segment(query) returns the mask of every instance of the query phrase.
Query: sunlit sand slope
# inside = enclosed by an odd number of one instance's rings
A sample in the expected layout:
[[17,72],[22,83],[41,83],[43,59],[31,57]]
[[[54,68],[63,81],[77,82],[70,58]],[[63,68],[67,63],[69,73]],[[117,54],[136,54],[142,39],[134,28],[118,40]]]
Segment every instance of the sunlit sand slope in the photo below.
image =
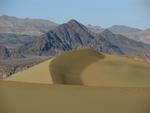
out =
[[24,71],[19,72],[7,78],[6,79],[6,80],[11,81],[27,82],[40,83],[46,83],[50,84],[54,83],[52,81],[51,75],[50,77],[49,66],[50,61],[51,63],[51,58],[50,60],[48,60],[44,62],[30,68]]
[[109,55],[105,55],[101,53],[99,53],[91,49],[81,49],[81,50],[70,52],[68,52],[57,57],[55,59],[51,61],[50,66],[50,72],[54,83],[57,84],[68,84],[92,86],[97,86],[124,87],[150,87],[150,64],[147,64],[139,61],[135,61],[135,60],[123,57],[113,56]]
[[18,82],[0,81],[0,113],[149,113],[149,97],[150,89],[146,88],[126,88],[96,87],[73,86],[68,85],[64,86],[54,85],[38,84],[24,83]]

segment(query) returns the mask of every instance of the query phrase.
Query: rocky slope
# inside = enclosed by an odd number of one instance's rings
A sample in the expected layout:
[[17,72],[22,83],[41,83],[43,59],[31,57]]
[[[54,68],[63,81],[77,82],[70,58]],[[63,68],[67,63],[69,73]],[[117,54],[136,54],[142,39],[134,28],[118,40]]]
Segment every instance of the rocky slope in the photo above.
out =
[[23,46],[24,45],[31,43],[32,43],[36,40],[36,36],[27,35],[23,35],[11,33],[0,33],[0,45],[3,46],[7,47],[8,48],[15,49],[16,47],[16,49]]
[[0,59],[4,59],[10,57],[10,54],[8,49],[4,46],[0,46]]
[[139,58],[148,59],[150,58],[150,49],[149,51],[150,45],[140,42],[130,39],[124,36],[119,34],[115,34],[106,29],[107,30],[103,30],[105,31],[101,32],[100,36],[101,34],[104,38],[105,37],[106,40],[108,40],[114,45],[118,46],[123,53],[127,56],[135,58]]

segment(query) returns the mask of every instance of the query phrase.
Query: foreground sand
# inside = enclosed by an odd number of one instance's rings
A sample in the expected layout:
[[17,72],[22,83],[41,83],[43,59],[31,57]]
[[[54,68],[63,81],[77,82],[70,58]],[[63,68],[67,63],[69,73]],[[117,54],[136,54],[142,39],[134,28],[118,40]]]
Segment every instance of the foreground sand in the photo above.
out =
[[87,87],[83,86],[57,85],[36,84],[28,83],[14,82],[0,81],[0,113],[149,113],[149,97],[150,89],[148,88],[121,88],[101,87]]

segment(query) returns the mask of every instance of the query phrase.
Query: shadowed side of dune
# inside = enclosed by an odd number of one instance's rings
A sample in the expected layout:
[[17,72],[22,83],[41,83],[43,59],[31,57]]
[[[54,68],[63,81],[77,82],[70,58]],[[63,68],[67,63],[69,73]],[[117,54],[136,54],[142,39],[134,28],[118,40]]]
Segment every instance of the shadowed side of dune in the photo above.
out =
[[98,61],[101,59],[104,59],[105,56],[103,54],[99,53],[94,50],[90,49],[80,49],[80,50],[68,52],[61,55],[55,58],[50,64],[50,71],[52,78],[54,84],[70,84],[79,85],[83,85],[81,74],[84,69],[89,65]]

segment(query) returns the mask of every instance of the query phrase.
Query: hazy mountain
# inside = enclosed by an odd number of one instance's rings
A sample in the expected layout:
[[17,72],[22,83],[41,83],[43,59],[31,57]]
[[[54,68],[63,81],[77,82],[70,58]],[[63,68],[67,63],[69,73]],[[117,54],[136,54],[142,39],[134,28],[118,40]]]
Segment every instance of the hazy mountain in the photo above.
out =
[[114,25],[108,28],[104,28],[100,26],[94,26],[89,24],[88,26],[87,24],[87,28],[93,32],[98,33],[100,33],[106,29],[107,29],[113,33],[116,34],[121,34],[124,35],[122,34],[136,33],[142,31],[141,29],[129,27],[130,26],[120,25]]
[[127,26],[120,26],[117,25],[113,26],[109,28],[108,29],[112,32],[116,34],[120,34],[125,36],[129,38],[134,40],[139,41],[150,44],[150,29],[141,30],[136,28],[132,28]]
[[[108,30],[115,34],[120,34],[126,36],[128,38],[132,39],[136,41],[139,41],[145,43],[150,44],[150,29],[143,30],[136,28],[134,28],[122,25],[114,25],[114,26],[107,28]],[[106,29],[101,27],[97,26],[89,25],[86,27],[93,32],[98,33],[100,33]]]
[[124,34],[126,35],[126,36],[132,39],[143,42],[149,44],[150,44],[150,29],[148,29],[135,33]]
[[142,31],[142,30],[135,28],[130,27],[122,25],[115,25],[113,26],[108,28],[110,31],[116,34],[123,34],[121,35],[131,33],[136,33]]
[[9,16],[3,15],[4,16],[0,16],[0,33],[15,33],[20,34],[35,35],[40,35],[47,32],[57,26],[57,24],[51,21],[47,20],[37,19],[33,19],[27,18],[23,19]]

